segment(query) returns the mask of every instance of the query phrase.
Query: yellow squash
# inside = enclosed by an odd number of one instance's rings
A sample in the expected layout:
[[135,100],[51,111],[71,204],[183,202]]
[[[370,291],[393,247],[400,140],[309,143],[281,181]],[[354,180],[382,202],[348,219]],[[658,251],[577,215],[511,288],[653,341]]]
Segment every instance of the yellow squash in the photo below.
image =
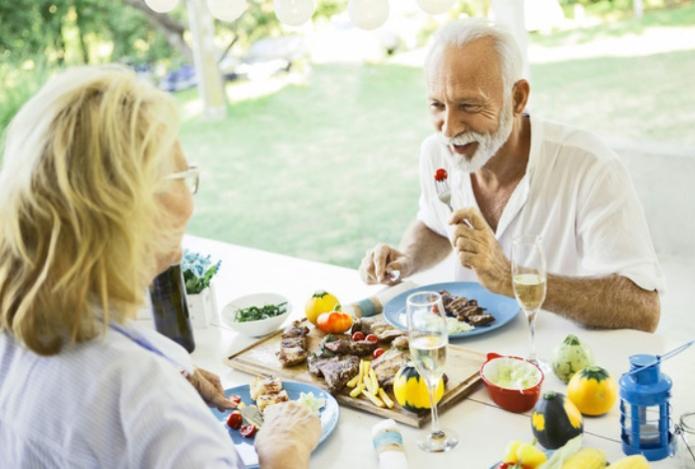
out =
[[323,313],[330,312],[340,306],[338,299],[334,295],[322,290],[317,290],[307,302],[305,306],[305,313],[307,318],[312,324],[316,325],[319,316]]
[[608,373],[605,369],[597,366],[590,366],[580,371],[573,376],[568,385],[567,394],[569,398],[583,415],[597,416],[608,412],[616,402],[618,394],[618,387],[616,382]]
[[633,455],[621,459],[609,465],[606,469],[649,469],[650,467],[649,463],[646,458],[642,455]]
[[[395,377],[393,386],[394,394],[398,403],[406,409],[416,412],[430,408],[429,394],[428,387],[425,380],[421,377],[412,362],[408,362],[398,371]],[[436,403],[440,401],[444,392],[444,378],[440,379],[436,394]]]
[[606,463],[606,457],[604,452],[598,449],[590,448],[585,448],[569,457],[568,459],[563,462],[562,469],[605,469]]

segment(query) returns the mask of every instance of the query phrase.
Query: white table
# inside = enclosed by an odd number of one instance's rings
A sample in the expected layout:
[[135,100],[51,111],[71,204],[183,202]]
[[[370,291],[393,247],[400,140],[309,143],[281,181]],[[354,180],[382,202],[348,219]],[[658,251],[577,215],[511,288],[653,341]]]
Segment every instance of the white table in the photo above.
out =
[[[302,319],[305,302],[316,289],[324,289],[333,293],[345,304],[371,296],[385,287],[364,285],[355,270],[290,257],[186,235],[184,245],[190,249],[222,260],[222,267],[215,281],[217,301],[220,310],[232,299],[250,293],[263,291],[283,294],[292,301],[294,308],[290,319]],[[486,468],[501,459],[506,444],[513,439],[531,442],[532,436],[529,414],[515,414],[501,409],[490,400],[482,383],[472,394],[440,416],[441,425],[459,432],[460,443],[454,450],[443,454],[427,454],[418,449],[415,443],[419,430],[399,424],[411,468],[430,468],[451,467]],[[667,337],[630,330],[594,331],[580,328],[573,323],[549,313],[541,312],[538,318],[536,336],[538,353],[541,358],[549,359],[553,348],[570,333],[575,333],[588,342],[594,351],[597,364],[607,369],[616,380],[629,368],[628,356],[638,353],[662,354],[682,344]],[[340,421],[332,436],[317,448],[311,459],[311,468],[352,468],[358,462],[361,468],[377,467],[377,458],[372,446],[370,430],[381,418],[372,414],[341,406]],[[196,365],[219,374],[225,388],[249,383],[251,376],[223,365],[224,358],[252,344],[257,340],[239,335],[223,325],[195,330],[196,350],[191,354]],[[457,345],[485,353],[492,352],[524,356],[529,349],[529,340],[525,317],[520,313],[511,323],[497,331],[451,342]],[[662,371],[672,378],[672,417],[675,421],[683,412],[695,410],[695,346],[662,364]],[[606,416],[584,418],[585,444],[605,451],[610,461],[624,457],[620,442],[619,407],[617,403]],[[449,281],[442,269],[417,275],[412,279],[421,284]],[[554,390],[566,393],[565,385],[551,374],[546,376],[542,391]],[[656,468],[674,467],[675,462],[671,458],[651,464]]]

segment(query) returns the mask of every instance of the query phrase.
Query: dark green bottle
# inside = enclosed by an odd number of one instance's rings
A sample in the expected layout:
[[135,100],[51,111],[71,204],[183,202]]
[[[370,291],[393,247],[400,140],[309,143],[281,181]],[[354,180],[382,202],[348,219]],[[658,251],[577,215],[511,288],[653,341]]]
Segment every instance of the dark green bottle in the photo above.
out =
[[150,294],[156,331],[168,337],[181,345],[190,353],[195,349],[195,344],[192,331],[186,299],[184,282],[180,265],[175,265],[170,267],[165,271],[157,276],[150,286]]

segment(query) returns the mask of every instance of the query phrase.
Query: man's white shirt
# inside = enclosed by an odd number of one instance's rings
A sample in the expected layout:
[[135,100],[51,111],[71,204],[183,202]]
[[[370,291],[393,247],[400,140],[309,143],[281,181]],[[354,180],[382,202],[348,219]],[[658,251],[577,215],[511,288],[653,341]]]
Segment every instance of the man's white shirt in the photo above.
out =
[[[643,210],[627,170],[614,152],[590,133],[530,116],[531,132],[530,154],[526,172],[511,196],[501,216],[495,235],[507,257],[511,257],[512,241],[517,235],[535,234],[542,235],[549,273],[568,276],[601,276],[616,273],[626,277],[645,290],[664,290],[664,278],[655,253]],[[451,240],[454,227],[448,224],[452,213],[438,198],[434,182],[435,171],[440,167],[447,170],[452,191],[451,205],[455,210],[467,207],[478,208],[469,174],[453,169],[446,147],[433,134],[422,143],[420,161],[421,193],[417,218],[433,231]],[[456,262],[455,281],[476,281],[475,273]]]

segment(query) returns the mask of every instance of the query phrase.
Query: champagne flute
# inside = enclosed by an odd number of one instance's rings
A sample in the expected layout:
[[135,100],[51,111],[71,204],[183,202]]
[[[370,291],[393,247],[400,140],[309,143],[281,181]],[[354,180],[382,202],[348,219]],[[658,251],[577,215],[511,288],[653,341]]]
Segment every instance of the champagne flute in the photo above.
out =
[[425,291],[411,294],[407,299],[407,312],[409,344],[411,358],[420,375],[428,385],[430,403],[432,416],[431,431],[418,439],[417,443],[420,448],[428,452],[442,452],[447,451],[458,444],[458,437],[453,431],[441,429],[439,425],[437,406],[437,392],[444,370],[448,340],[448,334],[444,308],[440,294],[433,291]]
[[546,261],[542,245],[542,237],[535,235],[523,235],[514,238],[512,250],[512,272],[513,288],[517,301],[523,310],[526,316],[530,333],[531,349],[528,360],[539,366],[543,365],[548,366],[539,361],[536,355],[535,342],[535,325],[537,315],[546,297],[547,281]]

